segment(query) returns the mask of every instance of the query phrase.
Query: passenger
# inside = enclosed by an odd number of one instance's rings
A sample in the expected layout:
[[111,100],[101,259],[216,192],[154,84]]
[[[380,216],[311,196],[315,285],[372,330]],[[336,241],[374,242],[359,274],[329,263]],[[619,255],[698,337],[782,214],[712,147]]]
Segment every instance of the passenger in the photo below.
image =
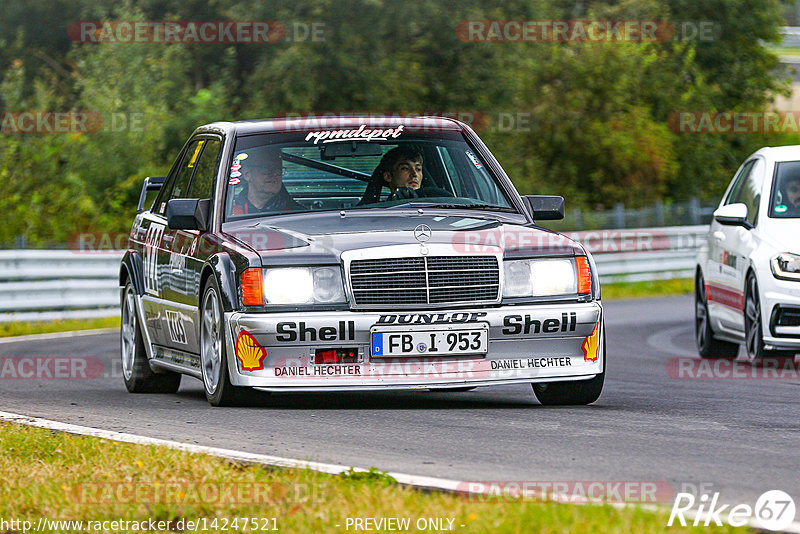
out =
[[236,215],[281,211],[301,211],[306,209],[292,198],[283,183],[283,177],[282,160],[278,149],[270,149],[259,158],[256,151],[249,151],[247,158],[236,160],[241,167],[240,171],[245,183],[244,189],[235,197],[231,214]]

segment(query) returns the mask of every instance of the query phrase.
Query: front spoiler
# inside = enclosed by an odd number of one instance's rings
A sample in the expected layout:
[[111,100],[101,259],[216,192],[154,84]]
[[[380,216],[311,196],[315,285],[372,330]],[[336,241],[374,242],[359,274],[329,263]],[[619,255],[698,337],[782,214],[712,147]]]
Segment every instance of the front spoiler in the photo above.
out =
[[[397,313],[377,312],[315,312],[262,314],[235,312],[226,313],[227,363],[232,384],[267,391],[337,391],[448,388],[520,383],[591,379],[605,369],[604,333],[601,304],[596,301],[585,303],[509,306],[468,310],[405,311]],[[371,357],[371,327],[381,324],[397,325],[399,321],[410,330],[452,325],[485,324],[489,329],[488,354],[441,357],[422,356],[386,359]],[[317,348],[357,348],[360,362],[343,364],[314,364],[314,353]],[[256,366],[253,360],[243,361],[236,353],[236,340],[242,332],[248,332],[265,349],[266,355]],[[318,340],[322,331],[326,341]]]

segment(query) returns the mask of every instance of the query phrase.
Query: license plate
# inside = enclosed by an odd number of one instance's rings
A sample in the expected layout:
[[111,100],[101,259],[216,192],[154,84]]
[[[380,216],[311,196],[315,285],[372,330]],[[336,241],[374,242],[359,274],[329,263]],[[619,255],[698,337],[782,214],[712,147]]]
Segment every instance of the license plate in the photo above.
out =
[[407,329],[371,329],[371,356],[376,357],[443,356],[484,354],[488,353],[488,326],[473,326],[469,328],[448,327],[444,328],[408,331]]

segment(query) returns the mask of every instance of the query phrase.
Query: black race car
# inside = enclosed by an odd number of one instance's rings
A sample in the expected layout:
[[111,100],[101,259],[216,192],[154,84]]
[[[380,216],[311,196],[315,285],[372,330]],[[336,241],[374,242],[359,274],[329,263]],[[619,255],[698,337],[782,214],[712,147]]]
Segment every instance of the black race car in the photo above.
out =
[[[603,316],[597,272],[591,256],[581,245],[536,225],[535,221],[564,217],[562,197],[520,196],[492,154],[467,125],[445,118],[350,117],[281,119],[207,124],[195,130],[165,178],[147,178],[120,272],[122,314],[121,353],[125,385],[130,392],[175,392],[184,373],[203,380],[208,401],[215,406],[243,402],[251,391],[328,391],[397,389],[462,389],[505,383],[531,382],[537,398],[544,404],[584,404],[596,401],[603,386],[605,363]],[[145,208],[146,192],[158,191],[153,204]]]

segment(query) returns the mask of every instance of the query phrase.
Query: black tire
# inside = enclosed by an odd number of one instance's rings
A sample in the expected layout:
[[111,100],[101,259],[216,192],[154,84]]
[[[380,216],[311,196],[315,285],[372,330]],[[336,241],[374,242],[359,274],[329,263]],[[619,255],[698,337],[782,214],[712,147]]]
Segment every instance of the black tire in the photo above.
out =
[[788,359],[793,359],[794,351],[778,350],[768,350],[764,348],[762,319],[760,302],[758,290],[758,284],[755,276],[752,272],[748,275],[745,287],[744,322],[745,326],[745,357],[752,365],[757,366],[763,365],[767,360],[778,360],[774,363],[780,366]]
[[537,383],[532,384],[533,390],[536,397],[542,405],[586,405],[595,402],[599,397],[603,388],[605,371],[591,379],[586,380],[563,382]]
[[706,359],[735,359],[739,351],[739,344],[721,340],[715,338],[714,333],[711,327],[704,281],[702,273],[698,271],[695,280],[695,338],[696,344],[700,357]]
[[597,401],[603,389],[605,372],[607,365],[605,336],[603,342],[603,348],[604,368],[603,372],[588,380],[567,381],[563,382],[535,383],[531,384],[536,397],[542,405],[587,405]]
[[173,372],[155,372],[150,368],[146,353],[144,341],[136,310],[135,295],[132,285],[129,280],[121,292],[121,313],[120,350],[123,379],[127,390],[131,393],[175,393],[179,388],[182,374]]
[[220,292],[215,278],[212,275],[204,285],[201,302],[200,317],[200,362],[203,385],[207,400],[213,406],[235,406],[248,403],[252,397],[253,389],[233,386],[230,381],[226,356],[226,331],[220,297]]

